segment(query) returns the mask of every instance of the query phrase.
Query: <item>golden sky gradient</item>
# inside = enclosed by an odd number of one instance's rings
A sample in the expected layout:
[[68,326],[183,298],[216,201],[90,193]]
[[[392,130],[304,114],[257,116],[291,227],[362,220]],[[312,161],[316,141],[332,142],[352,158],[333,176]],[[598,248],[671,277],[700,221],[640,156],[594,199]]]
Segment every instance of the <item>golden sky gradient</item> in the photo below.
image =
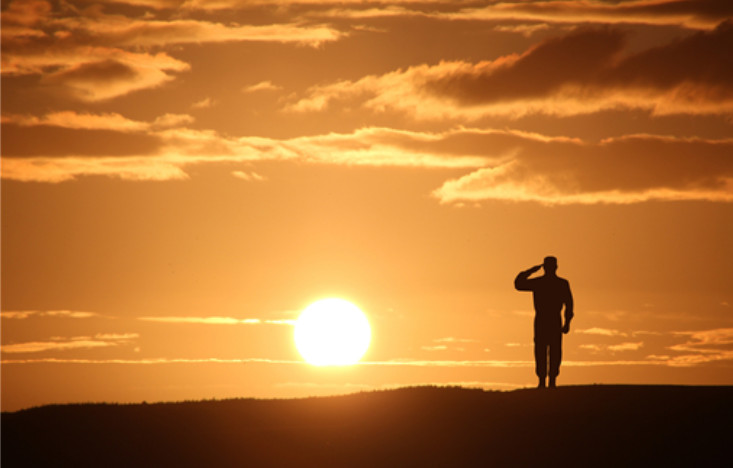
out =
[[[554,254],[574,293],[576,315],[565,341],[560,383],[733,384],[733,26],[733,3],[727,0],[541,1],[122,0],[109,2],[12,0],[2,3],[2,410],[12,410],[46,403],[306,396],[420,384],[463,385],[510,389],[534,384],[531,295],[513,290],[514,275]],[[355,302],[370,318],[373,341],[360,365],[319,369],[304,363],[293,343],[293,322],[307,305],[326,296]]]

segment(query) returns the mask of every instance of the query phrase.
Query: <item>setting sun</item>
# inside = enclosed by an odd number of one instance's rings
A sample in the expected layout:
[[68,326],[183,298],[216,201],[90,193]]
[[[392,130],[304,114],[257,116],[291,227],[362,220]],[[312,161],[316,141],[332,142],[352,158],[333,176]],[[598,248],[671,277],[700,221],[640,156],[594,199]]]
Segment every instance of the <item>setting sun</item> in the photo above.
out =
[[297,349],[306,361],[312,365],[321,366],[351,365],[359,361],[368,348],[371,337],[371,331],[369,323],[363,312],[355,305],[345,300],[337,298],[321,299],[307,307],[300,315],[295,325],[294,338]]

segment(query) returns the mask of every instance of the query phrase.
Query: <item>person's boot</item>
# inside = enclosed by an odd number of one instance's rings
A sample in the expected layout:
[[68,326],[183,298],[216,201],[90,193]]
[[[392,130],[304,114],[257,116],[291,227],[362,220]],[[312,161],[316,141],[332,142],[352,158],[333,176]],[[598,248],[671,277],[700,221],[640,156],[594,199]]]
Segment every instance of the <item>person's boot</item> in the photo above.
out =
[[537,388],[541,389],[546,388],[545,378],[540,376],[539,381]]
[[554,376],[550,376],[549,381],[549,387],[552,388],[556,388],[556,377]]

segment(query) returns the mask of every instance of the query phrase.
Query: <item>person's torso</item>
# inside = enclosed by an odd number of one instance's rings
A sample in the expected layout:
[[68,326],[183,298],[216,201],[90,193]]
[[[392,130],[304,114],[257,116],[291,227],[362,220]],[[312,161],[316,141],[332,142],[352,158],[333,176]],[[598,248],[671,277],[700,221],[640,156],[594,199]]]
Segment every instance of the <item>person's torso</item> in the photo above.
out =
[[564,304],[567,298],[567,292],[568,288],[566,279],[554,276],[544,276],[538,278],[534,281],[532,286],[534,305],[537,319],[543,321],[548,320],[561,320],[561,312]]

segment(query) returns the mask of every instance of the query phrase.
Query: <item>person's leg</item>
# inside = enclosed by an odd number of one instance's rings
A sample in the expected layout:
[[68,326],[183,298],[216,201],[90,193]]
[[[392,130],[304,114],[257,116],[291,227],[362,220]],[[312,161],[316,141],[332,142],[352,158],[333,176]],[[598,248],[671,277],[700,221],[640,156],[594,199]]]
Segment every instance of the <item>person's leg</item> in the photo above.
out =
[[536,368],[536,374],[539,379],[538,388],[545,388],[545,381],[547,374],[547,355],[548,351],[546,342],[540,334],[535,334],[534,345],[534,349]]
[[549,341],[549,353],[550,361],[549,365],[550,387],[556,387],[556,378],[559,372],[562,356],[562,333],[559,332],[554,334]]

